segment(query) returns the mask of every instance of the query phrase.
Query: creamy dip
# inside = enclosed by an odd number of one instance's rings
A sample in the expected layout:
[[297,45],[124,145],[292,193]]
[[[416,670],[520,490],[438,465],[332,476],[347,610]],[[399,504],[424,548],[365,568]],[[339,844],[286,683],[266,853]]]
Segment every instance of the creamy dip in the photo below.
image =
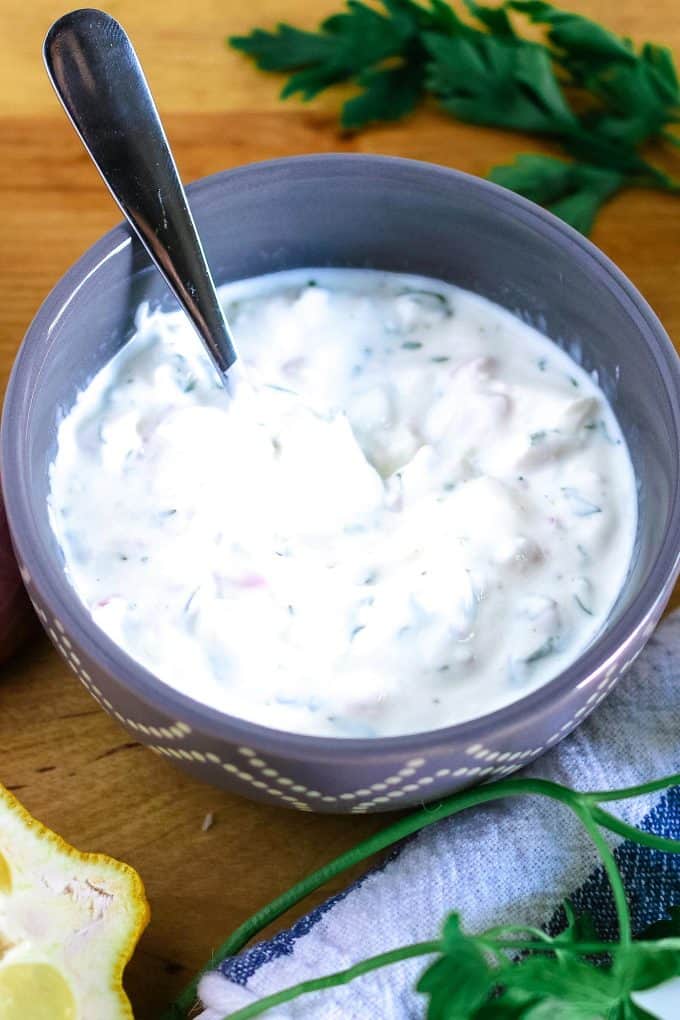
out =
[[490,712],[527,694],[573,662],[603,626],[629,569],[636,523],[635,478],[618,423],[597,383],[552,342],[506,311],[476,295],[430,279],[360,270],[303,270],[227,285],[220,293],[252,383],[228,397],[183,313],[139,310],[136,334],[88,385],[61,423],[51,477],[50,514],[72,585],[102,630],[166,684],[225,712],[283,730],[345,737],[391,735],[442,727]]

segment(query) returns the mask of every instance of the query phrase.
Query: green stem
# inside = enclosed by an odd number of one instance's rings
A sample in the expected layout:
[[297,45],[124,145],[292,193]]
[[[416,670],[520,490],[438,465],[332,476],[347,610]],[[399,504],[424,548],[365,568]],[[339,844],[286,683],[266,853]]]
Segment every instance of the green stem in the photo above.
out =
[[[410,958],[444,951],[441,942],[429,941],[401,947],[367,959],[347,969],[297,984],[258,1000],[228,1015],[222,1020],[248,1020],[276,1006],[312,992],[324,990],[346,984],[366,973]],[[536,942],[524,939],[510,940],[499,938],[491,938],[486,935],[476,937],[477,944],[495,953],[506,950],[541,952],[555,952],[557,948],[549,937],[539,931],[541,937]],[[603,942],[583,942],[560,945],[558,951],[588,956],[612,953],[612,944]]]
[[303,995],[348,983],[362,975],[383,967],[411,958],[442,951],[442,943],[438,940],[432,940],[394,949],[362,961],[344,970],[303,982],[265,997],[230,1014],[223,1020],[248,1020],[276,1006],[290,1001]]
[[669,788],[676,785],[680,785],[680,773],[647,782],[637,786],[605,791],[580,792],[576,795],[584,803],[594,802],[599,803],[630,799]]
[[198,984],[203,974],[218,967],[224,959],[237,953],[260,931],[308,895],[345,870],[432,824],[469,808],[507,796],[535,794],[551,797],[569,805],[577,795],[558,784],[538,779],[501,780],[493,785],[479,787],[454,794],[439,804],[428,806],[394,823],[317,870],[276,898],[241,924],[215,952],[201,971],[183,990],[162,1016],[160,1020],[183,1020],[196,1001]]
[[675,853],[680,853],[680,841],[660,836],[646,832],[626,823],[603,809],[598,807],[593,807],[590,812],[591,817],[596,824],[641,845],[660,851]]
[[164,1014],[161,1020],[184,1020],[196,999],[198,983],[203,973],[217,968],[224,959],[240,951],[249,940],[293,906],[335,876],[378,852],[435,822],[454,815],[468,808],[506,796],[518,796],[531,793],[551,797],[571,806],[576,795],[565,787],[540,779],[507,780],[455,794],[436,806],[429,806],[395,823],[346,852],[305,878],[257,912],[235,930],[232,934],[216,951],[203,969],[184,990]]
[[572,809],[586,829],[599,852],[611,883],[624,948],[631,943],[630,923],[624,888],[612,853],[597,829],[595,822],[625,837],[655,848],[678,851],[680,843],[653,836],[627,825],[593,804],[598,800],[623,800],[665,788],[680,782],[680,776],[674,776],[622,790],[588,793],[579,793],[550,781],[530,778],[506,780],[454,794],[439,804],[426,807],[392,824],[311,874],[258,911],[235,930],[164,1014],[160,1020],[183,1020],[196,1001],[198,983],[203,974],[218,967],[224,959],[238,952],[265,927],[322,885],[345,870],[432,824],[469,808],[505,797],[531,794],[545,796],[563,803]]
[[619,947],[625,951],[621,956],[616,958],[615,966],[620,969],[622,960],[625,967],[625,952],[630,948],[632,941],[632,935],[629,912],[624,885],[612,851],[608,844],[598,829],[588,809],[580,805],[575,805],[574,810],[599,853],[611,887],[617,915],[619,930]]

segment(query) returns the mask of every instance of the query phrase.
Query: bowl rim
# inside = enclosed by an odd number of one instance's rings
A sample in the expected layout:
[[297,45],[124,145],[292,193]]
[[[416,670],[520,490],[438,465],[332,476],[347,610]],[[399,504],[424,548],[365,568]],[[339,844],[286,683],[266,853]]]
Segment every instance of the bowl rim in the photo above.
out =
[[[309,735],[280,730],[240,718],[200,702],[166,684],[117,646],[93,621],[55,558],[45,555],[33,518],[25,449],[27,430],[23,427],[31,415],[35,383],[49,353],[51,332],[79,291],[104,263],[132,244],[132,234],[124,223],[117,225],[88,249],[55,284],[31,321],[14,362],[6,392],[2,420],[1,460],[4,495],[12,537],[19,558],[48,607],[57,606],[66,632],[87,657],[97,663],[127,691],[141,699],[151,709],[188,723],[201,736],[267,749],[304,759],[380,758],[478,742],[496,727],[508,728],[556,706],[580,684],[618,658],[624,648],[667,599],[680,570],[680,458],[674,482],[670,521],[640,592],[613,627],[607,627],[574,662],[554,678],[515,701],[482,716],[436,729],[394,736],[352,738]],[[552,239],[608,287],[625,307],[656,362],[666,388],[665,396],[674,422],[676,445],[680,445],[680,360],[658,317],[624,273],[590,241],[546,210],[494,183],[442,165],[397,157],[366,154],[327,153],[287,157],[251,163],[203,177],[187,187],[194,208],[203,196],[226,186],[254,187],[279,176],[331,181],[334,176],[381,176],[406,187],[422,184],[431,189],[440,180],[485,194],[490,203]]]

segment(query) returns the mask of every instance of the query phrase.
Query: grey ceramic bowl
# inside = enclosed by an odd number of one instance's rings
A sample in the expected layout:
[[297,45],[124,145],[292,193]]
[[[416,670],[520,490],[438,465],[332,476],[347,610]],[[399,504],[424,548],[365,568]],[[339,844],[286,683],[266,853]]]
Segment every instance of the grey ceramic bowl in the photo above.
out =
[[198,182],[190,188],[191,201],[216,279],[219,283],[296,266],[369,267],[433,275],[480,293],[525,317],[598,374],[627,436],[639,481],[639,525],[633,566],[620,599],[603,633],[571,667],[540,689],[499,711],[460,725],[398,738],[340,739],[306,737],[273,730],[222,714],[170,689],[121,651],[93,622],[69,586],[47,515],[48,468],[54,453],[56,423],[80,390],[131,334],[135,308],[142,299],[169,301],[162,282],[124,226],[114,229],[84,255],[56,286],[32,322],[17,358],[6,398],[2,428],[2,470],[8,517],[23,576],[39,617],[62,657],[95,699],[137,739],[199,778],[253,798],[302,810],[361,813],[403,807],[441,796],[477,780],[507,775],[559,741],[593,710],[636,658],[663,611],[680,566],[680,373],[677,355],[651,309],[621,272],[587,241],[540,208],[484,181],[432,165],[379,157],[334,155],[281,160],[237,169]]

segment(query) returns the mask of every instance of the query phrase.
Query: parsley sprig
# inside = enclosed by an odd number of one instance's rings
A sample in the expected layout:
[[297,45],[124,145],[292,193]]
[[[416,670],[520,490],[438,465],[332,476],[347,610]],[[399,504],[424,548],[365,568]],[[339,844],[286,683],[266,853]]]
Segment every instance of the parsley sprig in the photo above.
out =
[[[579,792],[549,781],[531,778],[509,779],[458,793],[439,803],[402,818],[307,877],[244,922],[214,955],[202,973],[215,968],[227,957],[237,953],[264,928],[334,876],[433,823],[495,799],[530,795],[543,796],[562,803],[581,822],[598,852],[611,887],[618,923],[618,940],[602,941],[589,914],[576,914],[568,902],[564,904],[565,928],[553,937],[541,928],[505,924],[474,935],[465,931],[458,913],[447,917],[440,938],[400,947],[360,962],[343,971],[314,978],[261,999],[230,1014],[225,1020],[247,1020],[303,995],[347,983],[359,976],[413,957],[433,957],[415,987],[427,997],[427,1020],[640,1020],[654,1017],[635,1002],[633,993],[646,990],[680,974],[680,909],[676,908],[641,935],[633,936],[625,889],[616,860],[602,829],[660,852],[680,853],[680,843],[631,826],[602,807],[604,803],[629,799],[680,784],[679,774],[629,788],[609,791]],[[185,1020],[194,1006],[200,974],[170,1008],[161,1020]]]
[[[648,42],[640,48],[585,17],[561,10],[542,0],[507,0],[497,8],[465,0],[465,18],[444,0],[380,0],[379,8],[357,0],[347,0],[345,10],[324,20],[315,33],[281,23],[274,31],[257,29],[248,35],[229,38],[232,46],[253,58],[261,69],[289,73],[281,95],[309,99],[335,84],[352,81],[359,91],[342,105],[340,120],[344,129],[358,130],[373,122],[398,120],[412,111],[428,94],[446,111],[458,120],[539,135],[559,144],[571,161],[538,154],[520,156],[513,164],[492,168],[490,178],[542,204],[586,234],[603,203],[625,186],[646,186],[676,192],[680,184],[641,154],[650,141],[680,145],[672,127],[680,121],[680,87],[670,50]],[[525,38],[517,32],[518,16],[544,27],[544,41]]]

